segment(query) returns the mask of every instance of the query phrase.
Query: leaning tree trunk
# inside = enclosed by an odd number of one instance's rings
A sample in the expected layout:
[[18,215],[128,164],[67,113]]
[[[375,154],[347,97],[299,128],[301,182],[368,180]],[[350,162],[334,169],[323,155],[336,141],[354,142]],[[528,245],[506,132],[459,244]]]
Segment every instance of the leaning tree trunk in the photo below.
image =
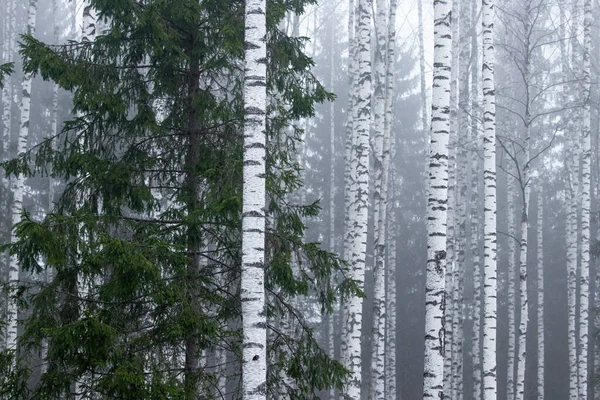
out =
[[265,209],[266,189],[265,185],[266,159],[266,27],[266,0],[247,0],[245,10],[245,39],[244,116],[243,208],[242,213],[242,256],[241,293],[243,330],[242,399],[247,400],[266,399],[266,364],[267,360],[265,298],[264,276],[265,246]]
[[[20,106],[20,125],[17,149],[17,153],[20,155],[24,154],[27,148],[30,120],[31,90],[33,73],[23,73],[22,82],[22,94]],[[7,317],[8,321],[7,326],[7,349],[16,350],[17,346],[17,323],[18,311],[17,302],[14,297],[9,296]],[[25,189],[25,177],[21,174],[15,179],[13,193],[13,203],[11,213],[13,226],[20,221],[23,208],[23,200]],[[27,19],[27,34],[32,36],[35,35],[37,8],[37,0],[29,0]],[[10,259],[8,280],[10,285],[16,285],[19,280],[20,267],[16,255],[12,255]],[[11,242],[15,242],[17,238],[14,230],[11,230]]]
[[431,131],[429,151],[429,178],[427,212],[427,257],[425,303],[425,349],[423,398],[443,398],[444,352],[444,339],[443,320],[446,301],[444,297],[446,260],[446,231],[448,188],[448,143],[450,100],[450,87],[452,52],[451,3],[436,0],[434,4],[434,62]]
[[591,0],[584,0],[584,35],[583,58],[583,85],[582,146],[582,170],[581,177],[582,181],[580,198],[581,204],[581,260],[580,283],[579,322],[579,358],[578,362],[579,398],[583,400],[587,399],[588,381],[588,342],[589,320],[589,290],[590,242],[591,170],[591,125],[590,110],[591,72],[590,63],[591,41],[591,27],[592,17]]
[[[371,60],[370,55],[371,11],[372,7],[371,0],[359,0],[359,6],[357,12],[356,51],[357,67],[355,83],[353,90],[354,98],[355,119],[353,125],[353,139],[351,157],[351,204],[350,211],[353,223],[352,240],[349,262],[351,266],[348,276],[357,281],[359,288],[363,289],[365,272],[368,213],[369,161],[369,137],[371,113],[370,105],[371,101]],[[348,300],[345,305],[344,335],[347,341],[347,349],[344,353],[344,364],[351,374],[346,389],[345,397],[352,399],[360,399],[362,377],[361,372],[362,298],[355,296]]]
[[496,245],[497,241],[496,224],[496,157],[495,146],[496,142],[495,123],[495,98],[494,69],[495,59],[493,30],[494,26],[494,5],[493,0],[483,0],[482,11],[483,57],[482,77],[483,89],[484,151],[484,276],[483,280],[484,288],[483,350],[483,380],[484,400],[497,399],[496,350],[497,304],[497,262]]
[[374,177],[374,241],[373,293],[371,371],[370,399],[381,400],[385,398],[384,354],[385,346],[385,340],[384,336],[386,315],[385,308],[385,242],[386,238],[385,225],[387,201],[387,181],[389,158],[389,133],[386,129],[386,80],[387,76],[386,69],[387,57],[386,0],[376,0],[377,10],[375,17],[376,37],[372,44],[374,55],[373,78],[374,82],[373,89]]
[[[395,208],[392,202],[392,207],[389,218],[384,219],[388,226],[387,231],[389,235],[387,239],[389,246],[387,250],[386,277],[386,311],[387,315],[385,333],[385,394],[387,399],[396,399],[396,279],[396,243]],[[390,142],[390,148],[388,154],[388,173],[392,174],[394,155],[397,142],[392,134],[393,124],[393,98],[395,85],[394,80],[396,33],[395,25],[397,6],[397,0],[391,0],[388,17],[387,60],[386,79],[385,130]],[[386,184],[390,193],[387,197],[393,200],[394,188],[394,180],[386,178]]]

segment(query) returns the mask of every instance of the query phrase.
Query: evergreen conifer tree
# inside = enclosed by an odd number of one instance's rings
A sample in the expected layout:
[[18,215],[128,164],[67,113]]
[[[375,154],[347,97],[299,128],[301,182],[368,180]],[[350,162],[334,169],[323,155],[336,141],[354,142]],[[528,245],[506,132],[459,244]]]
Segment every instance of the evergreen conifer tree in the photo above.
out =
[[[24,390],[29,366],[23,356],[17,359],[22,372],[3,376],[0,391],[5,398],[43,398],[92,396],[106,399],[209,398],[222,389],[218,381],[223,368],[207,355],[213,348],[227,348],[227,395],[241,392],[241,306],[240,302],[243,118],[244,1],[234,0],[178,0],[174,1],[94,0],[89,2],[107,30],[92,40],[51,47],[29,36],[22,36],[24,69],[73,92],[73,118],[53,137],[4,165],[7,173],[29,175],[47,172],[65,183],[64,193],[56,195],[56,207],[41,221],[25,213],[14,229],[17,240],[8,246],[24,272],[39,272],[52,267],[52,280],[38,288],[35,295],[18,299],[31,310],[18,344],[32,352],[46,346],[46,368],[38,384]],[[333,282],[334,270],[345,268],[337,256],[303,240],[303,219],[319,212],[318,202],[307,205],[289,204],[287,195],[302,185],[294,152],[301,133],[294,121],[313,115],[315,103],[333,98],[311,74],[312,60],[303,53],[301,38],[288,36],[277,27],[287,12],[302,13],[306,2],[267,1],[267,96],[266,208],[265,285],[268,301],[266,314],[294,318],[299,329],[291,335],[275,331],[267,348],[268,360],[267,393],[277,393],[279,369],[294,381],[292,398],[312,398],[314,391],[342,385],[348,372],[320,348],[310,326],[293,307],[290,298],[315,292],[324,311],[331,311],[336,289],[343,298],[358,292],[353,281]],[[298,261],[300,274],[291,274],[292,253]]]

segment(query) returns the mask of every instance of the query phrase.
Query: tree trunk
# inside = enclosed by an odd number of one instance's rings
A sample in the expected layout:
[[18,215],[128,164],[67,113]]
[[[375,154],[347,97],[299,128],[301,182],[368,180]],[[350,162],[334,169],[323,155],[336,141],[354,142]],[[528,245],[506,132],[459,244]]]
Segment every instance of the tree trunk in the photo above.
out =
[[[385,399],[396,399],[396,279],[396,233],[394,198],[394,178],[389,179],[384,175],[386,182],[386,186],[390,192],[387,197],[392,200],[392,207],[390,211],[390,218],[384,218],[384,223],[387,223],[388,242],[386,270],[386,310],[385,347]],[[385,125],[386,135],[390,142],[386,164],[389,170],[388,174],[392,174],[392,163],[396,141],[392,135],[393,121],[393,100],[395,84],[395,41],[396,31],[395,26],[397,6],[397,0],[391,0],[388,19],[387,59],[386,80],[386,114]]]
[[[516,262],[517,250],[516,252],[517,236],[516,229],[515,210],[516,184],[513,176],[508,176],[507,181],[507,214],[508,236],[508,294],[507,298],[508,308],[508,352],[507,375],[507,400],[514,400],[515,394],[515,378],[516,366],[515,362],[516,340],[516,295],[515,284]],[[508,170],[514,172],[513,167]]]
[[384,354],[385,346],[385,340],[384,336],[386,315],[385,308],[385,226],[387,199],[387,181],[389,158],[389,133],[386,129],[386,93],[387,89],[386,80],[387,76],[386,69],[387,55],[386,0],[376,0],[377,10],[375,17],[376,39],[372,43],[374,56],[373,77],[373,121],[374,143],[374,224],[375,228],[374,237],[373,299],[373,307],[371,366],[370,399],[381,400],[385,398]]
[[[17,154],[24,154],[27,148],[30,120],[31,90],[33,74],[29,73],[24,73],[22,79],[22,94],[20,106],[20,126],[17,149]],[[9,296],[8,308],[7,339],[7,349],[17,350],[17,325],[18,309],[16,300]],[[13,226],[21,220],[21,215],[23,208],[23,200],[25,189],[25,177],[21,174],[15,179],[14,186],[13,203],[11,212]],[[37,0],[29,0],[27,19],[27,34],[34,36],[36,26]],[[16,254],[10,257],[9,272],[9,284],[14,285],[18,285],[20,269]],[[17,239],[14,230],[11,230],[11,242],[14,243]]]
[[446,301],[444,293],[445,287],[446,251],[446,232],[448,189],[448,143],[450,100],[450,85],[452,54],[451,50],[452,40],[451,5],[446,2],[434,2],[434,69],[433,80],[431,133],[429,151],[429,177],[427,214],[427,257],[425,303],[425,349],[423,398],[442,398],[444,391],[443,383],[444,367],[444,335],[443,320]]
[[483,57],[482,78],[483,88],[484,154],[484,276],[483,280],[484,288],[483,350],[483,380],[484,400],[497,399],[496,352],[497,296],[496,243],[497,239],[496,228],[496,157],[495,146],[496,142],[495,123],[495,98],[494,69],[495,59],[493,34],[494,20],[494,5],[493,0],[483,0],[482,11]]
[[473,269],[473,289],[474,293],[473,320],[472,358],[473,370],[473,400],[480,400],[482,395],[481,342],[481,300],[482,296],[480,251],[481,225],[479,221],[479,184],[481,175],[479,173],[479,148],[481,127],[479,121],[480,115],[480,79],[479,75],[481,66],[479,60],[479,38],[477,26],[479,22],[477,0],[472,0],[471,5],[472,24],[471,41],[471,55],[472,59],[471,74],[471,108],[473,116],[471,120],[471,143],[475,143],[475,149],[471,153],[471,181],[470,226],[470,246]]
[[[351,205],[350,212],[353,225],[352,243],[349,261],[351,266],[348,276],[357,281],[359,288],[363,289],[365,270],[368,214],[369,162],[369,137],[371,113],[370,105],[371,101],[371,60],[370,55],[371,11],[372,7],[371,0],[359,0],[359,4],[357,16],[358,23],[356,35],[356,58],[358,62],[355,84],[353,89],[354,93],[356,115],[353,125],[353,132],[351,178]],[[362,298],[352,297],[345,305],[344,335],[347,341],[344,364],[351,374],[347,387],[346,397],[352,399],[359,399],[361,391],[361,372]]]
[[247,0],[245,11],[245,64],[244,93],[244,145],[242,235],[242,257],[241,290],[243,331],[242,398],[246,400],[255,400],[266,399],[266,365],[267,359],[264,272],[265,250],[265,210],[266,192],[265,183],[266,159],[266,0]]
[[[349,92],[346,113],[346,132],[344,152],[344,211],[344,229],[343,258],[348,261],[352,252],[353,232],[353,220],[354,218],[352,204],[353,188],[352,165],[352,154],[353,134],[355,115],[355,96],[354,83],[356,72],[356,49],[354,35],[355,37],[355,7],[354,0],[348,0],[348,8],[348,88]],[[343,362],[348,356],[348,337],[345,333],[347,332],[344,324],[347,308],[340,306],[340,328],[342,332],[340,346],[340,358]]]
[[421,112],[421,120],[422,130],[425,134],[429,132],[429,121],[427,111],[427,93],[425,75],[425,61],[424,38],[423,20],[422,3],[423,0],[417,0],[418,8],[418,33],[419,55],[420,79]]
[[543,189],[540,189],[538,196],[537,234],[537,287],[538,291],[537,302],[537,307],[538,353],[537,382],[537,399],[544,400],[544,379],[545,357],[544,319],[544,270],[543,247]]
[[589,315],[590,238],[591,174],[591,119],[590,114],[591,70],[590,66],[592,13],[590,0],[584,0],[584,35],[583,58],[583,87],[582,144],[582,172],[581,177],[582,181],[580,198],[581,204],[581,257],[579,319],[579,358],[578,362],[579,398],[583,400],[587,400],[588,380],[588,349]]
[[[336,167],[335,130],[335,102],[331,101],[330,106],[330,162],[329,206],[329,252],[336,252],[335,237],[336,239],[335,222],[335,195],[337,191],[337,187],[335,171]],[[334,316],[336,315],[337,303],[334,303],[334,311],[327,316],[327,354],[331,359],[335,359],[335,355]],[[333,90],[335,83],[335,54],[333,50],[335,47],[335,24],[330,23],[330,36],[331,40],[330,57],[330,69],[329,84],[330,90]],[[329,399],[333,400],[335,395],[335,388],[332,386],[329,390]]]
[[452,3],[452,48],[450,91],[449,149],[448,154],[448,190],[447,213],[447,236],[446,257],[447,267],[445,275],[445,293],[446,305],[444,319],[445,345],[444,366],[444,399],[454,399],[456,382],[455,378],[456,364],[456,343],[454,335],[457,323],[457,298],[458,292],[457,281],[456,244],[457,240],[456,229],[457,217],[456,213],[457,201],[457,164],[456,159],[458,135],[457,129],[458,125],[457,101],[458,97],[458,75],[459,27],[457,15],[459,15],[459,0]]

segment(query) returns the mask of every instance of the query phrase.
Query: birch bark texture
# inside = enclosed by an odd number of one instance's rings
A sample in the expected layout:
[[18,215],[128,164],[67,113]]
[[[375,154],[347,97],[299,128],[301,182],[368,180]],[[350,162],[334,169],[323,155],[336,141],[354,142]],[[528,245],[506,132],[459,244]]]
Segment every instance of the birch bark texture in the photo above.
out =
[[[387,220],[387,241],[388,245],[386,253],[387,261],[385,268],[386,278],[386,300],[385,359],[385,399],[396,399],[396,295],[396,233],[394,206],[390,211],[390,218],[384,218],[384,225]],[[393,100],[395,84],[394,79],[396,35],[396,29],[395,25],[398,0],[391,0],[388,17],[387,59],[386,74],[386,94],[385,109],[386,113],[385,128],[389,143],[389,147],[386,162],[388,170],[384,178],[388,187],[387,203],[394,199],[392,161],[394,157],[394,150],[397,143],[392,133],[393,121]],[[384,140],[384,152],[386,146]]]
[[448,197],[448,155],[451,69],[452,55],[452,40],[451,1],[438,0],[434,2],[434,62],[432,102],[431,134],[429,144],[429,150],[427,218],[427,258],[425,300],[425,346],[423,399],[442,399],[444,391],[443,381],[444,369],[444,331],[443,320],[446,306],[445,291],[447,203]]
[[481,116],[480,102],[481,94],[480,85],[481,81],[480,76],[481,67],[479,55],[480,47],[479,31],[478,27],[480,21],[478,0],[471,0],[471,9],[472,26],[471,35],[471,57],[472,61],[471,70],[471,111],[473,116],[471,120],[471,143],[475,143],[475,151],[471,151],[471,172],[470,247],[473,270],[473,290],[474,294],[473,319],[472,357],[473,373],[473,400],[480,400],[482,395],[481,335],[482,311],[481,303],[482,297],[482,284],[480,250],[479,244],[481,239],[482,225],[480,221],[480,207],[479,184],[481,180],[479,165],[480,134],[481,128],[480,120]]
[[456,229],[457,215],[456,211],[457,199],[457,147],[458,135],[457,128],[458,112],[457,108],[458,90],[458,59],[459,45],[458,41],[459,31],[458,17],[459,13],[459,0],[452,2],[451,16],[452,22],[452,55],[450,79],[450,104],[449,119],[448,180],[446,242],[445,298],[446,304],[444,319],[444,344],[445,348],[444,361],[444,399],[453,399],[456,394],[455,389],[456,382],[455,377],[455,367],[456,347],[455,332],[457,322],[456,318],[457,282],[458,275],[457,270],[456,244],[457,240]]
[[[24,73],[21,81],[22,91],[22,95],[20,105],[20,122],[17,152],[20,155],[24,154],[27,149],[29,130],[31,103],[31,92],[33,73]],[[8,316],[7,333],[7,349],[12,350],[16,350],[17,346],[17,326],[18,310],[16,299],[9,295],[7,318]],[[23,208],[23,200],[25,189],[25,177],[21,174],[14,180],[13,193],[13,201],[11,213],[13,226],[20,221]],[[35,36],[37,6],[37,0],[30,0],[28,5],[27,22],[27,35]],[[20,269],[16,254],[10,256],[8,284],[14,285],[18,284]],[[11,242],[14,243],[17,239],[14,230],[11,230]]]
[[544,390],[545,346],[544,303],[544,268],[543,245],[543,213],[544,209],[543,190],[541,190],[538,195],[537,228],[537,287],[538,291],[537,300],[537,316],[538,352],[537,356],[538,360],[537,373],[537,398],[541,400],[544,399]]
[[484,274],[483,282],[484,288],[483,350],[483,392],[484,400],[492,400],[497,398],[497,368],[496,351],[497,305],[497,251],[496,200],[496,136],[495,117],[496,113],[495,100],[494,66],[495,62],[494,37],[494,0],[482,0],[482,25],[483,47],[482,85],[483,93],[484,165]]
[[387,9],[387,0],[376,0],[375,28],[376,37],[373,43],[374,62],[373,69],[373,103],[374,163],[374,222],[375,227],[374,238],[375,245],[374,254],[373,281],[373,305],[371,376],[370,399],[381,400],[385,399],[385,378],[384,374],[385,350],[385,321],[386,317],[385,306],[385,258],[386,236],[385,227],[387,200],[387,180],[389,173],[389,132],[386,128],[387,62]]
[[[366,264],[366,252],[368,212],[369,167],[370,145],[369,141],[371,112],[371,57],[370,53],[372,0],[359,0],[357,12],[356,51],[357,67],[353,90],[355,117],[353,122],[351,156],[350,181],[351,187],[350,194],[351,198],[350,211],[352,223],[352,232],[349,260],[351,267],[349,273],[349,277],[357,281],[359,288],[363,290]],[[361,363],[362,359],[361,348],[362,322],[362,298],[354,296],[346,302],[344,316],[345,320],[343,324],[347,343],[343,362],[345,366],[351,373],[346,390],[345,397],[349,399],[359,399],[361,391]]]
[[589,320],[589,290],[590,268],[590,218],[591,196],[591,106],[590,102],[591,86],[591,31],[592,15],[591,0],[584,0],[584,19],[583,28],[584,34],[583,57],[583,92],[582,129],[582,155],[581,192],[580,196],[581,206],[581,260],[580,283],[579,320],[579,346],[578,365],[579,399],[587,400],[588,380],[588,354]]
[[[517,253],[516,249],[517,241],[515,211],[516,185],[515,180],[512,175],[507,177],[507,213],[508,237],[508,271],[507,278],[508,282],[507,287],[508,294],[507,298],[508,314],[508,339],[507,372],[507,398],[513,400],[515,395],[515,370],[516,365],[515,361],[516,341],[516,296],[515,284],[516,264],[516,259]],[[511,164],[508,173],[514,175],[514,168]]]
[[265,212],[266,190],[265,184],[266,164],[266,107],[267,103],[266,86],[266,0],[247,0],[245,10],[245,31],[244,44],[245,52],[244,107],[243,194],[242,225],[242,262],[241,285],[242,323],[243,333],[242,399],[246,400],[266,400],[266,374],[267,366],[265,294],[264,279],[265,244]]

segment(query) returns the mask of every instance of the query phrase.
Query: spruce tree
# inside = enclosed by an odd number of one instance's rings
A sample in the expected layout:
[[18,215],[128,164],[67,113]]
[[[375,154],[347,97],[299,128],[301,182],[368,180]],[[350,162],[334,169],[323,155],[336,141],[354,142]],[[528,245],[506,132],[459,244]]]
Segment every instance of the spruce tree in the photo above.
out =
[[[93,396],[107,399],[220,398],[241,393],[241,305],[240,292],[242,212],[244,1],[235,0],[147,0],[91,0],[98,19],[106,24],[106,31],[89,41],[49,46],[27,35],[21,38],[25,72],[37,74],[73,93],[73,115],[58,133],[4,166],[8,174],[48,174],[65,184],[64,192],[57,194],[55,208],[42,220],[36,220],[25,212],[15,228],[16,241],[8,246],[24,272],[39,272],[52,267],[52,279],[29,297],[21,296],[19,304],[31,309],[18,345],[17,366],[25,372],[4,377],[2,391],[23,388],[29,366],[24,354],[46,346],[45,372],[38,383],[8,396],[42,398]],[[283,369],[294,382],[291,398],[312,398],[314,392],[332,386],[341,387],[348,372],[319,347],[309,325],[294,308],[289,299],[315,292],[324,311],[330,311],[336,294],[345,297],[358,293],[354,281],[334,282],[334,271],[346,269],[337,256],[303,240],[304,218],[318,214],[319,204],[290,204],[288,194],[302,186],[295,154],[301,131],[294,122],[313,115],[315,103],[333,99],[311,73],[312,60],[303,53],[303,39],[286,35],[277,26],[287,12],[302,13],[306,2],[267,1],[267,111],[265,288],[268,314],[295,319],[300,328],[290,336],[269,325],[275,339],[268,343],[267,393],[277,393],[278,371]],[[219,387],[224,369],[210,355],[216,349],[227,349],[227,387]],[[299,262],[300,274],[291,274],[292,253]]]

